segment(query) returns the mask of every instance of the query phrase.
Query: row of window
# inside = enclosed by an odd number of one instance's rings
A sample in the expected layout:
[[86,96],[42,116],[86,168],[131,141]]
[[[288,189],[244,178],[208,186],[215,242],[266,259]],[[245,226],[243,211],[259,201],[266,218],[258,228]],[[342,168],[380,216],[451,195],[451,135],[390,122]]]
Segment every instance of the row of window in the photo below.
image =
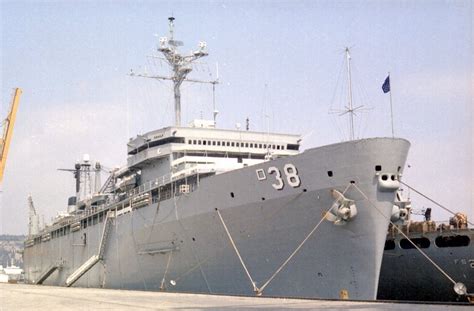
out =
[[197,139],[199,140],[193,139],[195,140],[188,140],[188,144],[199,145],[217,146],[238,147],[268,149],[266,148],[277,150],[285,150],[285,145],[280,145],[259,143],[239,142],[226,141],[202,140]]
[[[456,235],[454,236],[440,236],[435,239],[435,245],[440,248],[449,247],[464,247],[469,246],[470,242],[470,237],[463,235]],[[431,242],[427,237],[422,237],[420,238],[412,238],[411,240],[417,247],[422,248],[430,248]],[[413,249],[416,247],[407,239],[401,239],[399,244],[400,248],[405,249]],[[387,240],[385,244],[384,250],[391,250],[395,249],[396,244],[394,240]]]
[[68,225],[69,226],[58,228],[60,229],[55,230],[51,232],[51,238],[54,238],[66,235],[67,234],[70,232],[70,226]]

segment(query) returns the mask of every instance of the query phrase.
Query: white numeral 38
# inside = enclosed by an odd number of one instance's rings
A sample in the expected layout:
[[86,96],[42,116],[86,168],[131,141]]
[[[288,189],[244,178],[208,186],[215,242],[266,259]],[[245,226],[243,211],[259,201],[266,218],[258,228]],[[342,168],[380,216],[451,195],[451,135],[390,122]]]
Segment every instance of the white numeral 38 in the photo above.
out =
[[[298,172],[296,168],[293,164],[286,164],[283,169],[286,176],[287,183],[291,186],[295,188],[295,187],[299,187],[301,183],[301,181],[298,175]],[[276,189],[277,190],[282,190],[284,187],[284,182],[282,178],[281,173],[279,169],[273,166],[269,167],[267,172],[271,175],[271,174],[275,173],[275,177],[277,181],[277,183],[272,184],[272,187]]]

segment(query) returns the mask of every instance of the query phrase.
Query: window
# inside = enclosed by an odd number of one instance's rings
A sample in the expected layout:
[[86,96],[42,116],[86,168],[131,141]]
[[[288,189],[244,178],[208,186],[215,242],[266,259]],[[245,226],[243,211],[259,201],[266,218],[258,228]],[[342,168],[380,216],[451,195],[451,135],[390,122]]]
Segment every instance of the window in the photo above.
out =
[[232,141],[231,146],[234,147],[235,145],[234,141],[233,143]]
[[249,147],[249,143],[245,143],[245,147],[249,148],[247,147]]
[[439,248],[448,247],[459,247],[468,246],[470,242],[470,238],[468,236],[462,235],[456,235],[452,236],[440,236],[436,238],[435,242],[436,246],[441,247]]
[[212,145],[215,146],[216,145],[216,141],[212,141]]
[[[417,247],[422,248],[428,248],[430,245],[430,240],[427,238],[423,237],[421,238],[412,238],[411,240]],[[403,249],[413,249],[416,247],[407,239],[403,239],[401,240],[400,241],[400,247]]]
[[192,144],[192,141],[190,140],[188,140],[188,144]]
[[394,240],[386,240],[384,250],[391,250],[395,249],[395,244]]
[[204,145],[208,144],[207,143],[204,139],[203,144]]
[[288,150],[299,150],[299,145],[297,144],[288,144],[287,147]]
[[196,144],[196,140],[193,140],[193,144]]

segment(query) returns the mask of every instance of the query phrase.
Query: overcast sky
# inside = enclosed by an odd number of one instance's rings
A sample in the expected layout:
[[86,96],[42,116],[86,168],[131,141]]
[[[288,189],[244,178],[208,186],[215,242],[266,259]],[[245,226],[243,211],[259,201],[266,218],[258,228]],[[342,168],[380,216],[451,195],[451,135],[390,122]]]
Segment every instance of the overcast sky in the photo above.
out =
[[[356,137],[391,136],[389,95],[382,92],[381,87],[387,72],[391,72],[395,135],[409,139],[412,144],[403,180],[451,209],[468,213],[470,220],[474,220],[473,171],[473,10],[472,1],[150,1],[0,1],[1,69],[1,117],[6,115],[14,87],[21,87],[23,91],[0,197],[0,233],[20,234],[27,231],[27,196],[31,193],[37,209],[48,220],[66,207],[67,197],[74,195],[74,181],[70,173],[57,171],[57,168],[70,168],[86,153],[110,168],[126,162],[126,143],[129,137],[171,124],[174,118],[171,87],[168,83],[127,76],[130,71],[167,74],[167,67],[158,60],[146,57],[155,53],[159,37],[168,34],[168,16],[175,15],[175,37],[185,42],[183,52],[194,50],[199,41],[206,41],[210,55],[195,67],[190,77],[212,80],[215,76],[215,63],[219,63],[219,84],[216,91],[219,127],[232,128],[249,117],[251,130],[266,130],[268,114],[271,131],[304,134],[304,149],[342,141],[348,138],[347,118],[327,113],[348,104],[345,98],[344,47],[351,47],[355,104],[370,108],[356,118]],[[183,124],[200,117],[212,118],[212,91],[211,86],[187,84],[182,88]],[[434,219],[447,220],[449,215],[412,192],[411,196],[415,209],[432,206]]]

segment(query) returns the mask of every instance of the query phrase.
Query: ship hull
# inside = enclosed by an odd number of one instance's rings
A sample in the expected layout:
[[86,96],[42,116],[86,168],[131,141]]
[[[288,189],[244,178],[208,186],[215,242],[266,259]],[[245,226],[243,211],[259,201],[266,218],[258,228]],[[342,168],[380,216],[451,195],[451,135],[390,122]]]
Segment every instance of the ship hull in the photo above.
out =
[[[394,249],[384,251],[379,286],[378,299],[391,300],[430,301],[439,301],[448,302],[467,301],[466,297],[461,297],[454,292],[454,284],[431,263],[416,249],[404,249],[400,247],[400,236],[395,241]],[[411,234],[409,238],[423,238],[429,240],[429,246],[426,242],[422,251],[456,282],[465,284],[469,294],[474,291],[474,229],[460,229],[441,233],[434,232]],[[439,247],[436,242],[437,237],[462,237],[463,242],[467,241],[467,245],[443,245]]]
[[[311,149],[298,155],[271,161],[203,179],[196,191],[137,209],[115,217],[105,247],[104,258],[77,281],[73,286],[248,295],[255,295],[254,287],[250,280],[249,274],[258,289],[270,279],[297,248],[307,238],[295,254],[263,290],[262,295],[293,297],[376,299],[378,283],[386,232],[396,190],[381,190],[379,177],[374,167],[381,166],[384,173],[395,174],[401,173],[405,163],[409,145],[406,140],[381,138],[354,141]],[[61,262],[61,267],[52,273],[43,283],[50,285],[64,285],[68,277],[90,257],[97,254],[104,224],[105,222],[26,248],[24,255],[26,281],[33,283],[53,262]],[[356,201],[358,215],[344,225],[339,226],[324,219],[313,234],[309,235],[333,204],[334,199],[330,192],[334,189],[343,192],[346,198]],[[284,175],[287,163],[295,166],[300,183],[296,186],[295,179]],[[280,171],[284,188],[277,190],[280,183],[271,166]],[[257,170],[263,170],[266,179],[258,178]],[[238,257],[237,250],[248,271],[248,275]],[[87,243],[83,245],[84,233],[87,237]]]

